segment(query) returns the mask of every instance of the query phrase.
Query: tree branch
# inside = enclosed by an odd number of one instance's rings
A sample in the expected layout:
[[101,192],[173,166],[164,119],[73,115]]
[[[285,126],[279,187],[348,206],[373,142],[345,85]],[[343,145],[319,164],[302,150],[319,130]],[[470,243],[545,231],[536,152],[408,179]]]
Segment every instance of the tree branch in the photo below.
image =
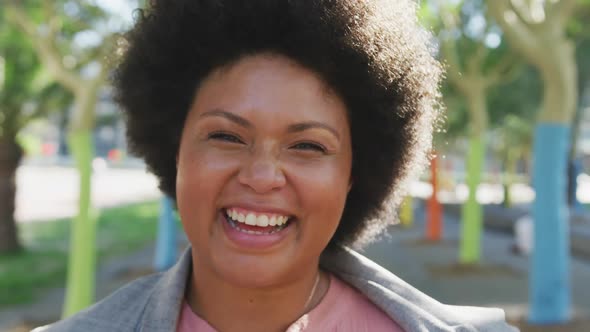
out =
[[9,11],[8,19],[14,24],[18,26],[23,32],[31,38],[32,44],[36,50],[40,59],[57,81],[64,85],[66,88],[75,93],[79,88],[82,81],[79,77],[66,68],[63,64],[61,55],[53,43],[55,37],[50,28],[49,35],[45,36],[41,36],[38,32],[36,26],[23,11],[22,8],[12,3],[8,3],[7,8]]
[[467,68],[470,74],[474,74],[483,73],[482,69],[485,59],[489,53],[486,46],[484,45],[483,41],[478,41],[476,48],[472,55],[468,59],[467,64]]
[[520,20],[526,24],[530,24],[535,22],[534,21],[530,12],[530,8],[528,3],[527,3],[523,0],[510,0],[510,6],[513,11],[518,17]]
[[465,82],[461,74],[463,67],[462,69],[461,65],[459,61],[455,43],[449,39],[442,39],[441,42],[441,52],[448,65],[446,73],[449,80],[454,85],[462,92],[466,90]]
[[458,25],[456,17],[446,9],[442,0],[437,1],[439,8],[439,12],[441,16],[441,20],[444,30],[439,38],[441,45],[441,53],[445,61],[448,65],[446,72],[449,81],[463,93],[464,93],[466,88],[464,80],[461,74],[460,74],[463,70],[457,51],[457,40],[452,40],[450,36],[444,36],[445,32],[449,35],[451,34],[453,30],[456,30]]
[[510,56],[504,56],[501,62],[493,68],[493,72],[489,76],[489,80],[490,84],[497,84],[506,83],[514,80],[521,71],[523,67],[521,63],[514,63],[514,57]]
[[534,33],[531,32],[529,25],[522,21],[511,7],[509,3],[510,0],[487,0],[486,2],[491,15],[502,28],[504,34],[509,41],[512,47],[516,49],[530,61],[536,63],[538,56],[542,51],[537,38]]

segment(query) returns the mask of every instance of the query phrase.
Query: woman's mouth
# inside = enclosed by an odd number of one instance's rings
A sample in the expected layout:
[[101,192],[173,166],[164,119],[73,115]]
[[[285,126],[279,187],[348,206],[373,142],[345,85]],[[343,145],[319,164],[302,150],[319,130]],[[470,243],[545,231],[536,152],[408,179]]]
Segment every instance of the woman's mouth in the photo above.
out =
[[258,213],[241,209],[229,208],[223,210],[224,215],[227,222],[233,229],[246,234],[257,235],[269,235],[279,232],[288,226],[294,218],[286,215]]

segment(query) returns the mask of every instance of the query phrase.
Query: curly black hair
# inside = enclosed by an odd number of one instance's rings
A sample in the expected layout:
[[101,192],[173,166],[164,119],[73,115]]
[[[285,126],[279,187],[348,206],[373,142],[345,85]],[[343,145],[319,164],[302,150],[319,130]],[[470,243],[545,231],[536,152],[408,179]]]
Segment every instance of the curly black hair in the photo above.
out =
[[176,158],[185,119],[201,81],[214,70],[231,65],[246,56],[264,53],[282,55],[317,73],[343,100],[349,113],[353,151],[352,188],[347,198],[343,216],[331,244],[361,245],[369,242],[395,218],[393,213],[406,191],[407,181],[425,166],[432,141],[432,134],[439,112],[439,84],[442,66],[434,59],[429,42],[429,35],[416,21],[416,4],[411,0],[263,0],[241,1],[219,0],[152,0],[148,8],[138,12],[136,26],[128,33],[125,53],[114,77],[115,96],[126,117],[130,151],[143,158],[152,172],[159,178],[161,191],[175,198]]

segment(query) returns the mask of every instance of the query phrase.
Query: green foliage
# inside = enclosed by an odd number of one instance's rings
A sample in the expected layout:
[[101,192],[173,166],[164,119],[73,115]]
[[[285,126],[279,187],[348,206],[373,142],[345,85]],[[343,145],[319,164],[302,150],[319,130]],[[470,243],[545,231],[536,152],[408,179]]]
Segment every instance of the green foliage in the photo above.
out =
[[[449,79],[445,81],[442,89],[444,100],[447,110],[445,128],[445,136],[438,139],[448,141],[467,136],[470,118],[466,103],[465,91],[461,91],[453,80],[467,80],[475,78],[487,81],[486,85],[489,127],[493,129],[502,125],[505,116],[512,115],[528,117],[534,107],[529,107],[535,97],[537,84],[531,84],[528,80],[523,83],[523,60],[509,46],[503,38],[499,27],[486,15],[484,1],[478,0],[451,2],[430,0],[422,3],[420,10],[421,19],[425,25],[434,29],[442,49],[444,43],[450,41],[452,45],[452,55],[455,59],[442,59],[447,65]],[[525,103],[528,107],[514,107],[514,103],[506,103],[506,94],[516,93],[507,99],[511,102],[523,98],[528,99]],[[459,77],[453,77],[451,71],[459,73]],[[524,73],[526,79],[530,78],[530,72]],[[515,81],[520,89],[514,91]],[[530,95],[526,95],[532,88],[534,93]]]
[[569,37],[575,40],[586,39],[590,39],[590,0],[578,0],[578,7],[575,14],[567,23],[566,31]]
[[507,117],[516,117],[534,124],[540,107],[543,90],[542,83],[537,71],[532,67],[526,64],[513,81],[490,88],[488,98],[488,110],[493,127],[503,126]]
[[7,21],[4,16],[8,13],[0,7],[0,68],[0,128],[0,136],[10,137],[14,138],[20,129],[31,120],[44,114],[53,109],[59,109],[69,102],[71,97],[54,82],[50,78],[42,67],[30,41],[25,34]]

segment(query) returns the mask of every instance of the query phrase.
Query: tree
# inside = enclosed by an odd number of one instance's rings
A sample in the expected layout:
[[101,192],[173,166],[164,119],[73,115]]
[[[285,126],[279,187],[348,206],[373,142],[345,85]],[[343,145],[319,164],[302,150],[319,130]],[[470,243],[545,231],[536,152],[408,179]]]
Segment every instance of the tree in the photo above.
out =
[[5,11],[0,8],[0,254],[15,253],[21,250],[16,224],[14,217],[16,184],[15,179],[17,169],[23,155],[23,150],[17,142],[17,134],[28,122],[65,103],[67,98],[62,89],[50,80],[42,69],[28,40],[21,32],[6,23],[5,16]]
[[[435,10],[440,18],[439,33],[440,53],[448,67],[447,72],[447,81],[465,102],[468,118],[468,128],[467,133],[469,144],[466,165],[469,194],[462,210],[462,231],[459,257],[461,263],[466,264],[478,263],[480,259],[480,243],[483,214],[482,209],[476,198],[476,193],[481,180],[486,153],[486,135],[489,129],[490,118],[487,107],[488,103],[487,97],[489,89],[512,78],[518,63],[505,45],[490,47],[486,41],[491,36],[499,36],[495,31],[496,27],[485,20],[482,1],[461,1],[457,3],[450,4],[437,1]],[[473,20],[478,20],[484,24],[483,28],[473,29]]]
[[497,158],[503,162],[504,207],[511,207],[510,188],[516,179],[515,175],[518,162],[525,162],[529,165],[532,155],[532,144],[535,121],[540,105],[539,100],[542,94],[541,82],[535,70],[529,65],[524,65],[519,74],[514,81],[492,88],[488,96],[490,116],[497,119],[498,124],[494,130],[494,134],[497,139],[491,147],[494,151]]
[[585,0],[538,1],[512,0],[489,0],[487,3],[489,11],[501,27],[511,46],[538,70],[543,82],[543,105],[539,115],[534,137],[533,184],[536,194],[533,210],[535,248],[531,259],[532,269],[530,281],[531,306],[528,320],[534,323],[554,323],[569,320],[571,308],[571,300],[569,280],[569,235],[566,200],[565,175],[569,147],[571,122],[576,109],[578,88],[575,54],[575,47],[567,31],[567,25],[580,7]]
[[[72,94],[74,102],[68,129],[68,144],[78,170],[80,180],[78,216],[74,219],[72,225],[68,275],[64,316],[69,316],[91,304],[94,298],[95,236],[97,213],[91,206],[91,181],[93,150],[92,132],[95,120],[95,106],[99,92],[109,71],[109,62],[107,56],[113,53],[118,35],[109,31],[98,31],[97,26],[106,26],[107,16],[105,12],[90,1],[65,1],[67,0],[37,2],[19,1],[14,0],[7,3],[8,18],[25,33],[30,40],[38,56],[39,60],[57,82]],[[28,10],[34,11],[36,15],[30,15]]]

